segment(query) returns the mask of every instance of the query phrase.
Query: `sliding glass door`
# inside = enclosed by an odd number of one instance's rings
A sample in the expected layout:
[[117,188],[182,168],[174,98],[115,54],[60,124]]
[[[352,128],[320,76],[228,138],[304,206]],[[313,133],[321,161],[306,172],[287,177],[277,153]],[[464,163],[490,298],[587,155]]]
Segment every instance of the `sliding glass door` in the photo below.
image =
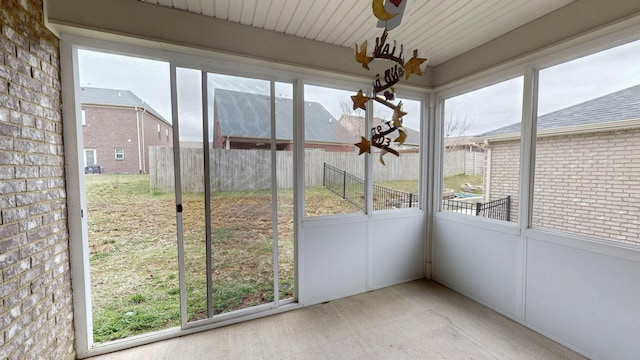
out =
[[75,93],[78,118],[74,127],[78,144],[79,198],[84,199],[82,225],[85,229],[80,263],[85,264],[82,276],[88,289],[84,297],[87,347],[177,327],[184,329],[278,307],[294,301],[296,292],[294,248],[293,150],[294,84],[208,72],[195,68],[177,67],[170,62],[78,48],[74,53],[77,60]]
[[194,326],[193,322],[215,318],[222,319],[251,311],[278,307],[282,298],[293,298],[294,290],[292,165],[293,161],[293,114],[292,85],[265,80],[210,73],[192,69],[176,68],[177,121],[179,134],[178,145],[175,149],[179,206],[182,229],[179,233],[180,267],[184,281],[183,292],[183,326]]

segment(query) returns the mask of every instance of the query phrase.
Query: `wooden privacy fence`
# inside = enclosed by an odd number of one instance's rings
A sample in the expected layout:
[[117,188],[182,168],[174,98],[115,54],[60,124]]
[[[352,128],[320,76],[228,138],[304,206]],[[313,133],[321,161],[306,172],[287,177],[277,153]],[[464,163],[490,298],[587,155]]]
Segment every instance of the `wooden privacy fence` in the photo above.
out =
[[444,154],[444,164],[443,169],[445,177],[458,175],[461,174],[474,175],[483,174],[484,168],[484,160],[485,154],[482,152],[477,152],[465,151],[459,150],[461,151],[446,151]]
[[[210,149],[211,191],[245,191],[269,189],[271,185],[271,154],[269,150],[234,150]],[[305,151],[305,186],[313,186],[322,185],[324,164],[326,163],[337,168],[345,169],[352,174],[364,178],[364,156],[358,156],[356,152],[339,152]],[[386,167],[379,163],[379,155],[374,153],[374,178],[376,182],[398,180],[415,180],[419,178],[420,165],[418,153],[403,153],[399,158],[387,153],[384,158]],[[152,192],[170,192],[174,190],[173,148],[165,147],[149,147],[149,158],[150,187]],[[204,152],[202,148],[180,148],[180,154],[182,191],[186,193],[199,193],[204,191]],[[277,187],[285,189],[293,187],[293,151],[276,151],[276,161]]]

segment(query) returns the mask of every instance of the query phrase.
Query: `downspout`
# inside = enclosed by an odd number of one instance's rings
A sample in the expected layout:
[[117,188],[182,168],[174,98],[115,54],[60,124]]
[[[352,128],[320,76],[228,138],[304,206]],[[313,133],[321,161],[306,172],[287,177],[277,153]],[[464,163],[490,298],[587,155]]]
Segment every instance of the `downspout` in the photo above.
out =
[[144,122],[144,114],[146,111],[146,109],[142,107],[141,118],[142,138],[141,150],[142,156],[142,173],[146,173],[146,154],[145,143]]
[[486,169],[484,189],[484,201],[489,202],[491,198],[490,196],[491,190],[491,158],[492,156],[491,147],[488,140],[484,139],[485,157],[486,158],[485,165]]
[[137,134],[137,141],[138,153],[139,169],[139,173],[142,173],[142,158],[140,142],[140,119],[138,109],[139,111],[138,107],[135,107],[136,114]]

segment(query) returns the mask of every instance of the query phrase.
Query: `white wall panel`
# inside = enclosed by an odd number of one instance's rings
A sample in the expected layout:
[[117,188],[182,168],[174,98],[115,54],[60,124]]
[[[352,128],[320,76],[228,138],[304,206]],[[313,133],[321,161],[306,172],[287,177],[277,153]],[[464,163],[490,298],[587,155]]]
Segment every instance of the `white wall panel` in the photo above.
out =
[[392,218],[372,220],[372,234],[369,246],[369,289],[376,289],[416,279],[424,277],[425,272],[424,245],[424,231],[425,225],[424,215],[402,218]]
[[339,223],[323,220],[303,222],[299,239],[299,300],[301,304],[306,305],[319,303],[364,292],[366,291],[366,248],[367,226],[366,221]]
[[[466,215],[456,214],[438,213],[435,219],[433,240],[434,262],[433,276],[435,280],[509,317],[516,318],[517,312],[517,277],[519,234],[517,230],[507,231],[497,231],[490,229],[493,223],[482,224],[485,220]],[[457,216],[460,220],[454,220]]]
[[640,260],[640,252],[617,248],[613,246],[545,234],[532,234],[527,239],[527,258],[525,323],[534,329],[594,359],[635,359],[640,353],[640,343],[638,339],[640,332]]

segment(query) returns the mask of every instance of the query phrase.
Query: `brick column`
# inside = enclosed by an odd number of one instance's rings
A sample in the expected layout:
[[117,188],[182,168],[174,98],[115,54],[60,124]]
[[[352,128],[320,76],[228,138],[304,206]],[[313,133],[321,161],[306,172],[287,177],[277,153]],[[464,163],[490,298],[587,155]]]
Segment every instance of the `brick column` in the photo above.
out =
[[0,0],[0,268],[1,275],[0,292],[0,359],[70,359],[75,357],[67,221],[62,133],[59,52],[58,39],[43,26],[43,0]]

